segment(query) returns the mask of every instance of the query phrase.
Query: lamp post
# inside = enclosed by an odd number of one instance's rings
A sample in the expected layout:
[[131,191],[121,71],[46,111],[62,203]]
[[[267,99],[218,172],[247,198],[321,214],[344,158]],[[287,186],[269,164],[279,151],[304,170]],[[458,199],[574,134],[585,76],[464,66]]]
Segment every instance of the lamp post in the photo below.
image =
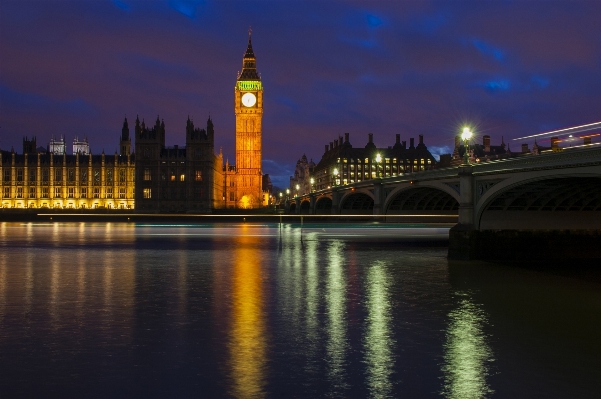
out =
[[378,153],[376,156],[377,172],[376,177],[379,178],[380,176],[380,167],[381,161],[382,159],[380,154]]
[[290,189],[287,188],[286,191],[286,201],[290,200],[289,199]]
[[310,191],[312,194],[313,190],[313,185],[315,181],[314,182],[314,178],[310,178]]
[[468,165],[470,164],[468,151],[469,141],[472,136],[472,132],[470,131],[469,127],[464,127],[463,130],[461,137],[464,142],[464,164]]
[[333,172],[334,174],[334,180],[332,185],[335,186],[337,185],[338,173],[338,169],[336,168],[335,167]]
[[297,191],[296,195],[297,197],[299,196],[299,192],[300,186],[297,184],[295,188],[296,188],[296,193]]

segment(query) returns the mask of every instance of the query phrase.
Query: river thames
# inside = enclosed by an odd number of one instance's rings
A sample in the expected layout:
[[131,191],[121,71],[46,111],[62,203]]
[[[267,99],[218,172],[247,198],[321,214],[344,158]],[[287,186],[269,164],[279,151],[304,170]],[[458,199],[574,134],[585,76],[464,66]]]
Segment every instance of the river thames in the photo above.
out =
[[159,225],[124,223],[0,223],[0,398],[42,397],[281,398],[436,398],[595,398],[601,389],[601,284],[598,279],[491,263],[448,261],[446,247],[437,244],[448,236],[447,225],[311,225],[269,224]]

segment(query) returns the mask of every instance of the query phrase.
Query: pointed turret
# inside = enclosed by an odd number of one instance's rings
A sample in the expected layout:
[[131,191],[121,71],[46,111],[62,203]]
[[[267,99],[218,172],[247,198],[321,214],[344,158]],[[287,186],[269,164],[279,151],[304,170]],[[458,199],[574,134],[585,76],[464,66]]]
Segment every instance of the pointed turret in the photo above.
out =
[[259,76],[256,69],[256,58],[252,46],[252,41],[251,30],[249,30],[249,36],[247,49],[244,55],[243,60],[243,68],[241,73],[239,74],[238,79],[239,81],[244,80],[260,80]]

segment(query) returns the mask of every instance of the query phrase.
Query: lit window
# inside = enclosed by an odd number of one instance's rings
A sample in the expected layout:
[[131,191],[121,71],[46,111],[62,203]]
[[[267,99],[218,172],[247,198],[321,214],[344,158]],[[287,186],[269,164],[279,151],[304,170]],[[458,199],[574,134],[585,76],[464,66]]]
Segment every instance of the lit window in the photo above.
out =
[[36,188],[34,187],[30,187],[29,190],[29,198],[36,198]]
[[81,188],[81,193],[80,198],[87,198],[87,188]]
[[42,198],[49,198],[49,188],[47,187],[43,187],[42,190]]
[[6,198],[10,198],[10,187],[4,187],[3,193],[3,197]]
[[126,193],[125,188],[120,188],[119,191],[119,198],[121,199],[125,199],[125,197]]
[[111,188],[107,188],[106,191],[106,198],[110,198],[109,199],[113,198],[113,189]]
[[56,198],[61,198],[61,188],[59,187],[55,187],[55,191],[54,196]]
[[93,198],[100,198],[100,189],[98,188],[94,188],[93,191]]
[[23,187],[17,187],[17,191],[16,196],[18,198],[23,198]]
[[144,175],[143,180],[146,181],[150,181],[151,179],[151,173],[150,168],[145,168],[144,171]]
[[180,180],[181,182],[185,181],[185,174],[180,174]]
[[150,199],[151,197],[151,189],[149,188],[144,188],[143,191],[143,198],[146,199]]
[[196,170],[195,173],[195,181],[202,181],[202,171],[200,170]]
[[68,190],[68,198],[74,198],[74,189],[73,187],[69,187]]

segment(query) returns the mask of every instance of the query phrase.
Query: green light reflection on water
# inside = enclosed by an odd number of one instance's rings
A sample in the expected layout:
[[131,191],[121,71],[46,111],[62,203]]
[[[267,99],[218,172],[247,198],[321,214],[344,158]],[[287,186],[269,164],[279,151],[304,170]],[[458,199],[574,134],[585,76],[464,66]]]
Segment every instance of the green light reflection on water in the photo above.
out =
[[328,249],[328,270],[326,296],[327,318],[328,316],[327,327],[328,337],[326,347],[329,379],[333,384],[334,390],[338,391],[346,388],[345,379],[345,361],[347,346],[346,327],[346,281],[342,266],[343,262],[342,254],[343,244],[339,241],[333,241]]
[[390,328],[391,322],[389,290],[391,277],[387,275],[386,266],[383,262],[377,261],[368,269],[366,290],[367,296],[366,303],[368,312],[367,321],[367,327],[364,344],[366,352],[367,374],[367,382],[370,392],[370,397],[377,398],[384,398],[391,397],[392,385],[391,378],[394,361],[392,332]]
[[444,380],[442,395],[448,398],[458,399],[482,398],[495,392],[489,387],[486,379],[489,374],[489,363],[494,360],[492,351],[487,342],[487,337],[482,328],[487,322],[487,316],[483,309],[472,301],[468,293],[459,293],[458,307],[449,313],[449,323],[446,335],[446,342],[444,346],[444,362],[442,369]]

